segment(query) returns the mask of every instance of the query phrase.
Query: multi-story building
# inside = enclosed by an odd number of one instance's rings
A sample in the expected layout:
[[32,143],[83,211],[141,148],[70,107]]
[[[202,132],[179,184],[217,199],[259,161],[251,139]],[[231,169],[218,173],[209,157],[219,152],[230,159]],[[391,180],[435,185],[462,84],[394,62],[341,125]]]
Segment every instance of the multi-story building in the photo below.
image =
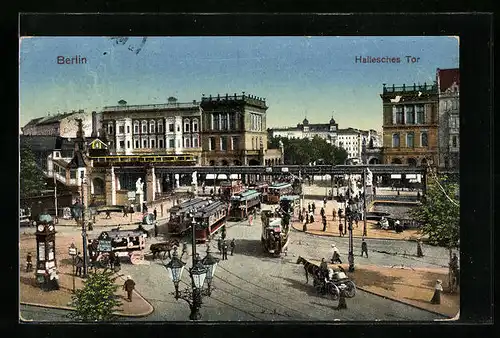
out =
[[24,126],[21,129],[23,135],[34,136],[60,136],[66,138],[74,137],[78,129],[78,119],[82,120],[83,131],[85,136],[90,137],[92,129],[92,115],[81,110],[77,112],[75,111],[69,113],[57,114],[33,119]]
[[277,128],[273,128],[269,130],[270,137],[295,138],[300,139],[307,138],[311,139],[317,136],[325,139],[328,143],[335,144],[337,139],[338,124],[335,121],[333,116],[329,122],[330,123],[320,124],[313,124],[309,123],[308,119],[306,118],[300,123],[295,127]]
[[437,166],[438,160],[438,95],[437,84],[392,86],[388,87],[384,84],[381,96],[383,104],[383,159],[384,163],[419,165],[426,165],[426,163]]
[[170,102],[166,104],[104,106],[102,113],[102,123],[110,154],[136,155],[143,154],[193,154],[199,157],[201,153],[200,136],[200,126],[201,114],[199,102],[194,101],[190,103]]
[[437,81],[439,97],[439,169],[443,170],[458,170],[459,166],[460,129],[459,128],[459,104],[460,76],[459,69],[437,69]]
[[202,136],[201,143],[203,148],[201,165],[243,165],[276,164],[281,162],[281,153],[277,150],[267,150],[266,114],[268,107],[264,99],[243,93],[242,95],[230,95],[202,97],[201,103],[202,115]]

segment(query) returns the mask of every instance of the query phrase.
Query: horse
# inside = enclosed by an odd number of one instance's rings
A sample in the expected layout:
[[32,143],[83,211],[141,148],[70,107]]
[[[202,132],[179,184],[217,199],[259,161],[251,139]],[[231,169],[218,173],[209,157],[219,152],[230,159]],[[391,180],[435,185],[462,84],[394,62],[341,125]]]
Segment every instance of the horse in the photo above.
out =
[[308,276],[310,274],[319,278],[321,271],[320,267],[313,263],[311,263],[304,258],[300,256],[299,256],[297,261],[296,264],[303,264],[304,266],[305,273],[306,279],[306,284],[307,284],[309,279]]
[[177,239],[171,239],[166,242],[157,243],[151,244],[150,249],[153,255],[153,259],[155,259],[158,254],[162,252],[164,253],[163,256],[163,260],[168,252],[170,258],[170,251],[175,247],[179,247],[179,240]]

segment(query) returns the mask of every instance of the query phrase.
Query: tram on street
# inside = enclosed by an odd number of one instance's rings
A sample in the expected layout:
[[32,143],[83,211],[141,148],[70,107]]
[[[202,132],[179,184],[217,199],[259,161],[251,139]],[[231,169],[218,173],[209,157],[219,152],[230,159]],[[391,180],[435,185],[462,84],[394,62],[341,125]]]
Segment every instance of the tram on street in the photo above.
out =
[[108,265],[110,252],[113,252],[116,257],[129,257],[132,264],[137,264],[143,255],[143,251],[146,245],[146,236],[143,231],[133,230],[122,230],[115,229],[103,232],[97,237],[88,237],[87,240],[88,241],[87,245],[89,253],[89,257],[93,258],[102,268]]
[[260,197],[261,203],[264,203],[266,201],[268,193],[269,188],[269,184],[266,182],[257,182],[253,184],[250,184],[248,188],[252,190],[255,190],[260,193]]
[[275,204],[279,203],[281,195],[282,196],[288,195],[293,193],[293,188],[291,183],[288,183],[284,182],[282,183],[277,183],[270,186],[269,187],[269,192],[266,199],[266,203],[269,204]]
[[232,196],[243,191],[244,189],[243,185],[240,180],[234,181],[228,180],[230,181],[222,181],[220,184],[221,195],[221,199],[225,201],[230,201],[231,196]]
[[286,195],[280,197],[280,207],[284,212],[289,214],[290,216],[294,215],[296,211],[300,213],[300,196],[296,195]]
[[207,199],[199,198],[194,198],[181,203],[169,209],[170,218],[167,224],[167,234],[171,236],[182,236],[185,232],[191,225],[192,218],[190,218],[188,213],[193,209],[198,209],[207,205],[211,202]]
[[215,233],[225,225],[228,213],[228,206],[225,202],[218,200],[220,201],[210,201],[210,203],[197,210],[194,216],[195,222],[196,220],[195,237],[197,242],[204,243],[211,238],[212,238]]
[[246,190],[230,197],[230,209],[228,217],[229,220],[236,220],[240,221],[248,218],[248,215],[254,212],[254,210],[261,208],[261,193],[255,190]]

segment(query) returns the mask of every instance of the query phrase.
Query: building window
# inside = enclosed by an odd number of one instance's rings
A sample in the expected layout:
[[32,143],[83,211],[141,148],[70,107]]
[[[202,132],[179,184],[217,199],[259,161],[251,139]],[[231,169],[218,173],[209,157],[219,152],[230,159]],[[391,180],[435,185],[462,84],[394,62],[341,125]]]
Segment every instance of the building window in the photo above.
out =
[[148,123],[144,122],[142,124],[142,133],[145,134],[147,133],[147,124]]
[[155,124],[152,120],[152,122],[150,122],[150,133],[155,133]]
[[425,122],[424,106],[422,105],[417,105],[416,108],[416,116],[417,120],[416,123],[419,124],[424,124]]
[[169,148],[175,148],[175,140],[173,139],[169,139]]
[[214,114],[211,114],[210,117],[210,129],[213,130],[214,130],[215,123]]
[[231,150],[238,150],[239,148],[239,138],[237,137],[232,137],[232,146]]
[[396,109],[396,124],[403,124],[404,122],[404,118],[403,107],[401,106],[397,106]]
[[406,143],[407,147],[412,148],[414,148],[414,134],[415,133],[411,132],[409,134],[408,132],[406,139]]
[[394,133],[396,134],[393,134],[392,139],[392,147],[400,147],[400,137],[398,133]]
[[119,149],[121,149],[125,148],[125,142],[123,141],[119,141]]
[[415,124],[415,116],[414,107],[412,106],[405,106],[406,116],[406,124]]
[[148,148],[147,140],[143,140],[143,148]]
[[186,120],[184,124],[184,132],[190,132],[190,125],[189,120]]
[[452,139],[452,147],[456,148],[458,144],[458,138],[457,136],[453,136]]
[[226,114],[221,114],[221,130],[228,130],[228,115]]
[[192,144],[193,142],[193,147],[195,148],[199,147],[198,137],[193,137],[193,141]]
[[158,143],[159,148],[163,148],[163,141],[164,140],[160,139],[159,138]]
[[109,146],[110,148],[114,148],[114,142],[113,141],[109,141]]
[[194,132],[198,132],[198,122],[197,120],[193,120],[193,126],[192,131]]
[[213,116],[213,123],[212,130],[220,130],[219,127],[219,115],[218,113],[214,113]]
[[180,125],[177,125],[177,132],[180,132],[181,130],[181,129]]
[[177,147],[180,148],[181,148],[181,140],[177,140]]
[[168,124],[169,130],[169,132],[174,132],[174,124]]
[[130,141],[127,141],[127,149],[130,149]]
[[77,172],[77,170],[70,170],[70,179],[76,179],[77,177],[76,178]]
[[113,134],[113,126],[111,125],[110,124],[108,130],[109,128],[109,134]]
[[222,136],[220,139],[220,148],[222,151],[226,151],[227,149],[227,143],[228,139],[227,136]]
[[163,132],[163,124],[159,123],[158,126],[157,130],[158,132],[158,133],[162,134]]
[[235,113],[234,114],[234,119],[235,123],[234,124],[234,128],[235,130],[239,130],[240,128],[240,116],[238,112],[237,112]]
[[125,133],[125,129],[124,126],[119,126],[119,132],[120,134],[124,134]]
[[134,125],[134,133],[137,134],[139,133],[139,124],[137,123],[135,124]]
[[428,136],[427,132],[422,132],[421,135],[421,146],[423,147],[427,147],[428,145]]
[[130,126],[127,126],[127,134],[130,134]]
[[210,137],[209,140],[209,150],[214,150],[216,149],[215,144],[215,139],[214,137]]
[[190,146],[190,140],[189,138],[185,138],[184,141],[184,147],[189,148]]
[[155,148],[155,140],[150,140],[151,148]]
[[136,150],[138,148],[140,148],[140,144],[139,140],[136,140],[135,142],[135,146]]

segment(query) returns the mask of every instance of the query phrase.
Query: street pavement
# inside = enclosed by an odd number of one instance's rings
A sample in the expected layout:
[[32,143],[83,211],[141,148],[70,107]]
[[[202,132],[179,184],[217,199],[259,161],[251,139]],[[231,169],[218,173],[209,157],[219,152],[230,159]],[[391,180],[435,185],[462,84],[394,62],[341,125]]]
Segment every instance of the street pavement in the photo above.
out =
[[[280,258],[272,258],[262,250],[260,241],[261,229],[260,217],[256,217],[252,227],[246,222],[229,222],[227,228],[227,240],[236,239],[236,247],[234,256],[229,256],[229,260],[219,261],[212,284],[215,288],[211,297],[204,297],[200,313],[205,321],[373,321],[433,320],[445,317],[427,311],[358,290],[355,297],[347,300],[348,309],[336,310],[337,301],[317,295],[312,285],[312,277],[306,285],[303,266],[296,264],[297,258],[301,256],[311,260],[329,259],[332,255],[331,244],[336,243],[343,260],[347,261],[348,238],[326,237],[317,236],[293,230],[287,255]],[[157,259],[149,265],[139,265],[123,264],[121,273],[132,276],[136,283],[136,289],[155,309],[152,314],[141,318],[121,318],[120,321],[186,321],[189,317],[189,306],[184,300],[175,300],[173,295],[174,287],[163,264],[168,262]],[[447,267],[448,254],[445,248],[426,246],[423,259],[410,255],[416,252],[416,244],[412,242],[392,240],[372,239],[368,241],[369,258],[360,258],[361,239],[354,239],[355,263],[386,266],[427,267]],[[22,316],[29,320],[62,320],[64,311],[25,306],[21,306]],[[71,235],[74,233],[77,241],[78,230],[67,227],[59,227],[58,231]],[[189,287],[189,274],[185,271],[180,285],[181,289]],[[197,245],[197,252],[204,258],[206,249],[206,245]],[[211,243],[213,255],[220,258],[215,243]],[[191,257],[183,257],[187,267],[191,266]],[[150,244],[162,239],[147,239]]]

